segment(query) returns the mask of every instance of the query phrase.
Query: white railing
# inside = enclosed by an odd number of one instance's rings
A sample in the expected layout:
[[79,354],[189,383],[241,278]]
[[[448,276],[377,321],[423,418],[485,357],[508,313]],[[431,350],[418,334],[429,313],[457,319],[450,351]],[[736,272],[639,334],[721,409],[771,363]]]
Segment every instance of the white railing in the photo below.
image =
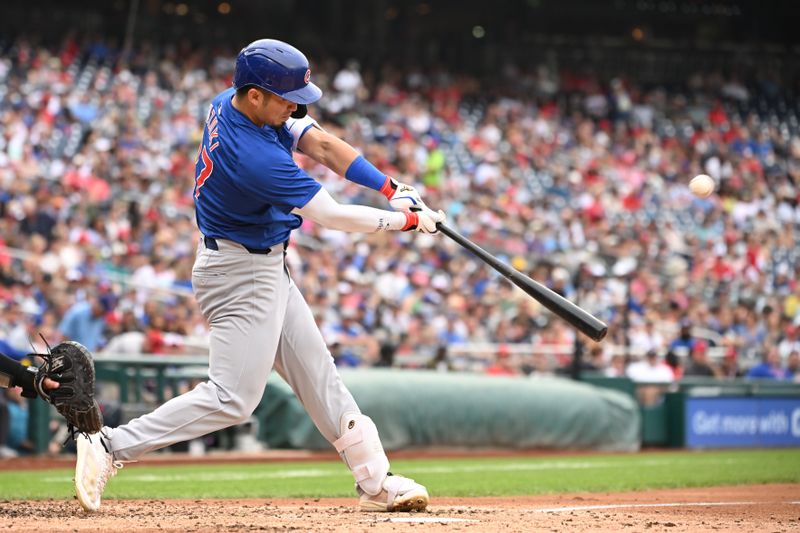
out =
[[[516,365],[531,362],[542,357],[546,358],[545,364],[553,369],[561,365],[556,363],[556,359],[571,358],[574,353],[574,346],[563,344],[499,343],[464,343],[447,346],[447,359],[457,370],[473,370],[492,363],[502,351],[510,356],[512,364]],[[406,367],[422,367],[434,358],[432,353],[414,353],[395,357],[395,366]],[[629,356],[633,358],[643,358],[646,350],[618,345],[604,345],[603,350],[606,359],[616,356]],[[708,347],[708,355],[711,360],[720,360],[725,356],[726,350],[723,346]],[[681,359],[687,359],[689,354],[686,348],[678,348],[672,351]],[[590,357],[588,349],[584,347],[582,355],[583,360],[587,361]],[[740,356],[740,360],[750,360],[750,358]],[[658,354],[663,357],[665,352]]]

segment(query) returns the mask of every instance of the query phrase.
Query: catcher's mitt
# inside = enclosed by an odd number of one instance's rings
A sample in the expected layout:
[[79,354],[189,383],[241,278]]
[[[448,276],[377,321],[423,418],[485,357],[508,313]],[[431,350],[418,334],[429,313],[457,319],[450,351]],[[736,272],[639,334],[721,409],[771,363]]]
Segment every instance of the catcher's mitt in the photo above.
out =
[[[94,398],[95,380],[94,366],[90,352],[80,343],[72,341],[64,341],[49,349],[47,354],[34,354],[44,359],[44,363],[38,370],[34,379],[34,385],[37,392],[43,399],[54,405],[59,413],[67,420],[70,436],[74,437],[76,432],[88,434],[99,432],[103,425],[103,418],[99,406]],[[59,387],[54,389],[46,389],[42,383],[46,377],[60,383]]]

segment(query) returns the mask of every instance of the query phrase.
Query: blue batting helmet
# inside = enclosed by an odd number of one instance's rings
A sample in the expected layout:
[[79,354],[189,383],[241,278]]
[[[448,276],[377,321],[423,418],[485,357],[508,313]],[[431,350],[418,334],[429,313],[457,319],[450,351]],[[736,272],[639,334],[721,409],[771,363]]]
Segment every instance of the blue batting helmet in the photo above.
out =
[[233,86],[237,89],[248,86],[255,86],[278,95],[296,104],[309,104],[318,100],[323,92],[314,84],[310,82],[310,70],[308,61],[304,54],[294,47],[281,41],[272,39],[262,39],[253,42],[241,50],[237,57],[234,73]]

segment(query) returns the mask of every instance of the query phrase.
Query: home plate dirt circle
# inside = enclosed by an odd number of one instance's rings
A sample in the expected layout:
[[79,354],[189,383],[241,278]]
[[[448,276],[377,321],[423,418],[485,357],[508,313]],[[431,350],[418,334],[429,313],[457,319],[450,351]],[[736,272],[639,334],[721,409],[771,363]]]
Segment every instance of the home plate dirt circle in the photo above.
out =
[[446,498],[432,494],[430,510],[423,513],[365,513],[357,511],[355,498],[318,499],[180,500],[108,500],[97,514],[84,513],[75,500],[0,501],[0,531],[96,532],[117,530],[137,532],[286,531],[318,531],[379,533],[404,531],[467,532],[605,532],[615,531],[680,532],[712,532],[729,531],[766,533],[800,531],[800,484],[763,485],[660,490],[630,493],[580,493],[538,496],[468,498]]
[[[398,517],[388,518],[386,521],[394,523],[443,523],[466,522],[478,522],[480,520],[443,517],[412,516],[407,517]],[[361,522],[370,522],[368,520]]]

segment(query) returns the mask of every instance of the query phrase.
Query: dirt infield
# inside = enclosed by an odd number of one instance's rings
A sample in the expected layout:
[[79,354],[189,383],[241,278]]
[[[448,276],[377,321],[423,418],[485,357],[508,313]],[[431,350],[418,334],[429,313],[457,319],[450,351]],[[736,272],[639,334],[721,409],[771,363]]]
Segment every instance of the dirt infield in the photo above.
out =
[[397,532],[401,531],[466,532],[492,532],[565,531],[588,532],[625,531],[670,532],[731,531],[766,533],[800,531],[800,484],[769,485],[663,490],[634,493],[586,493],[551,496],[492,498],[434,498],[428,512],[407,514],[369,514],[355,511],[355,499],[249,500],[228,500],[106,501],[99,513],[88,514],[81,511],[76,501],[0,502],[0,531],[63,531],[78,532],[119,530],[139,532],[274,531]]

